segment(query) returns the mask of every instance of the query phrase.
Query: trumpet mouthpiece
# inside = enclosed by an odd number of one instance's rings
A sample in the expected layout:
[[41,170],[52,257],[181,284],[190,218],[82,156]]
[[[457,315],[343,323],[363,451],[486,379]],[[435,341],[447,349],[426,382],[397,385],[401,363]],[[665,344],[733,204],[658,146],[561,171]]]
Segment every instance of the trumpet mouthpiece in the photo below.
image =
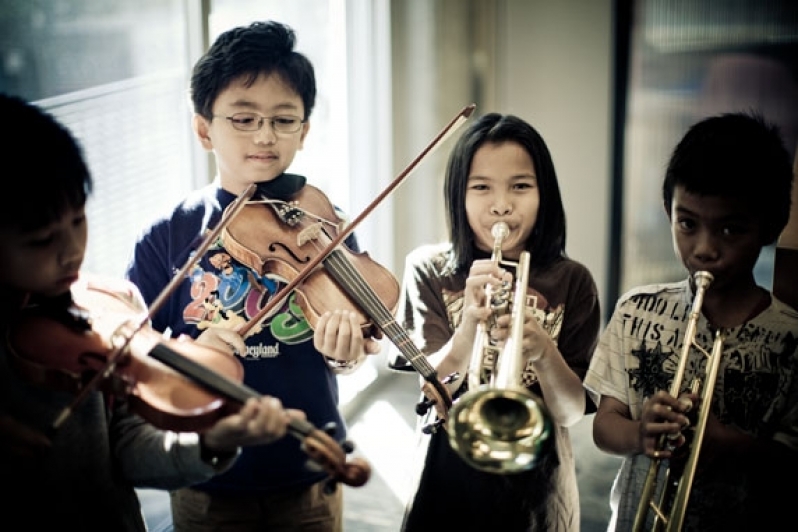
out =
[[491,230],[491,234],[495,240],[500,241],[504,239],[509,233],[509,226],[504,222],[498,222],[493,225]]

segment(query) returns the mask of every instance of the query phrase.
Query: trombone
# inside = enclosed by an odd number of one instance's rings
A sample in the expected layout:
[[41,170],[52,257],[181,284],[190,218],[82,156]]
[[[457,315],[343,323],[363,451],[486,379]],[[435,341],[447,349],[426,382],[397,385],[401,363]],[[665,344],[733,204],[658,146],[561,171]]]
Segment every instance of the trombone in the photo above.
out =
[[[521,384],[523,327],[525,316],[530,257],[529,252],[522,252],[517,265],[515,289],[511,302],[506,289],[493,294],[488,285],[486,297],[492,311],[488,324],[479,325],[469,366],[468,391],[453,406],[449,414],[448,431],[450,446],[472,467],[486,472],[502,474],[521,472],[533,468],[551,431],[550,418],[541,399],[531,393]],[[489,342],[489,330],[498,312],[508,312],[511,306],[511,331],[501,352]],[[500,246],[510,230],[505,222],[498,222],[491,228],[494,241],[492,260],[498,264],[502,263]],[[495,356],[496,368],[485,385],[481,385],[482,362],[489,353]]]
[[[651,530],[679,531],[682,527],[707,422],[724,343],[724,334],[719,328],[716,332],[710,353],[695,341],[697,326],[705,293],[713,280],[712,274],[706,271],[699,271],[694,274],[695,293],[678,365],[669,392],[674,397],[678,397],[682,390],[682,382],[689,357],[693,350],[707,357],[704,383],[697,377],[691,384],[691,391],[696,394],[703,388],[700,397],[700,405],[688,454],[680,471],[673,470],[669,460],[667,465],[662,464],[663,459],[656,458],[652,459],[642,492],[634,523],[633,530],[642,531],[652,511],[653,515]],[[657,441],[657,449],[662,451],[667,445],[667,435],[662,435]],[[655,491],[661,471],[663,475],[663,481],[659,496],[655,498]]]

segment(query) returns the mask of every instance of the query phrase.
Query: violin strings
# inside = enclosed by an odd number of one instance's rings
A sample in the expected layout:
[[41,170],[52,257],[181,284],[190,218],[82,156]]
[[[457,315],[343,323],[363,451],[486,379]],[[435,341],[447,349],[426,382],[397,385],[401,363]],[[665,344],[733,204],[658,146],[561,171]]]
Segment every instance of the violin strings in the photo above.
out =
[[341,284],[352,289],[352,297],[363,304],[367,313],[388,336],[403,353],[410,362],[415,362],[422,367],[421,375],[427,377],[435,371],[425,357],[410,339],[405,329],[399,325],[368,283],[366,283],[362,276],[340,250],[334,250],[325,261],[329,263],[331,271]]

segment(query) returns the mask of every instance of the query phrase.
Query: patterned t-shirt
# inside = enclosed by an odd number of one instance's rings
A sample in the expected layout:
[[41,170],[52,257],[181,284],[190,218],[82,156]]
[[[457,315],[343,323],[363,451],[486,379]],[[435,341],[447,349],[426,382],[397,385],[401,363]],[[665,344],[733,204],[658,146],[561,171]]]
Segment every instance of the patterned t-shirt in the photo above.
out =
[[[798,378],[798,312],[773,297],[769,306],[744,324],[725,331],[719,370],[713,393],[711,410],[722,424],[731,425],[754,436],[774,439],[798,450]],[[658,390],[669,390],[678,365],[692,304],[692,295],[688,280],[676,283],[646,286],[629,291],[620,300],[606,329],[602,335],[585,380],[586,389],[598,396],[610,396],[628,405],[633,420],[640,418],[644,401]],[[725,467],[695,475],[685,521],[685,530],[714,530],[736,525],[744,515],[750,482],[743,467]],[[644,455],[625,456],[610,497],[613,514],[610,529],[631,530],[639,502],[639,496],[649,470],[650,460]],[[686,364],[682,388],[686,392],[696,376],[703,378],[708,357],[693,347]],[[711,352],[715,335],[703,314],[697,321],[695,343],[707,352]]]
[[[403,530],[519,530],[578,531],[580,517],[574,460],[567,428],[555,426],[549,439],[556,452],[539,454],[545,456],[532,470],[506,475],[483,472],[469,466],[450,447],[446,430],[439,430],[431,435],[419,434],[418,460],[412,465],[417,469],[413,480],[415,495],[409,504]],[[533,268],[529,273],[527,300],[535,315],[552,337],[566,362],[582,378],[586,371],[598,338],[600,311],[595,283],[589,271],[581,263],[564,258],[544,268]],[[398,317],[413,342],[425,354],[434,353],[449,341],[462,317],[463,295],[467,274],[451,274],[446,267],[450,245],[421,246],[407,257]],[[527,365],[522,381],[539,396],[541,391],[532,367]],[[486,359],[484,371],[491,372],[495,359]],[[465,382],[454,396],[461,396],[467,386]],[[400,363],[395,360],[390,366],[397,368]],[[424,426],[427,421],[422,419],[418,426]]]

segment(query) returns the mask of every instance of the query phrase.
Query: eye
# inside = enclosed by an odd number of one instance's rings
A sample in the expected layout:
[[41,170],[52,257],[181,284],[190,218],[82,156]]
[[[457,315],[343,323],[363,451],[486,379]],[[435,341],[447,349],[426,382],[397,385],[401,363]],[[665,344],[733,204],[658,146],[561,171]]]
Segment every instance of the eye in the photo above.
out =
[[30,247],[37,248],[44,248],[52,244],[55,240],[55,234],[52,232],[47,232],[45,233],[31,234],[29,238],[26,239],[26,245]]
[[81,227],[87,223],[87,219],[84,213],[79,215],[75,216],[72,221],[72,225],[75,227]]
[[696,225],[695,221],[691,218],[680,217],[676,219],[676,225],[683,231],[691,231],[695,229]]
[[229,118],[229,119],[234,125],[247,127],[255,123],[259,118],[257,115],[249,113],[238,113]]
[[288,127],[296,127],[301,120],[297,117],[293,116],[276,116],[272,119],[277,126]]
[[721,231],[724,237],[732,237],[742,235],[748,232],[748,227],[738,224],[731,224],[722,227]]

